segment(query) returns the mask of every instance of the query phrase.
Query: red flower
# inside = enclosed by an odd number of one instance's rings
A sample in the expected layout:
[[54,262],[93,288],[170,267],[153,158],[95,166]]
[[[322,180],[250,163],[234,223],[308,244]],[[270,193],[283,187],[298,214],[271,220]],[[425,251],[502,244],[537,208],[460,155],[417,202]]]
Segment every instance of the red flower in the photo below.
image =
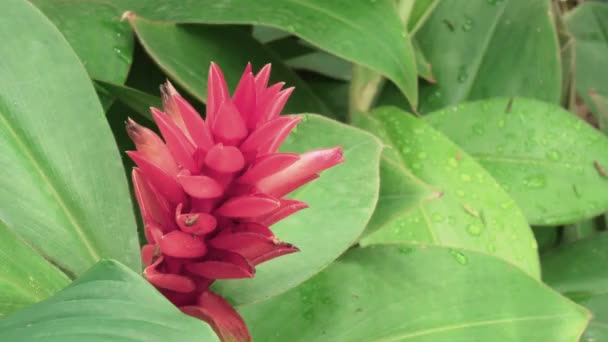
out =
[[136,195],[145,225],[145,233],[149,244],[142,246],[145,278],[184,312],[207,321],[224,341],[250,341],[251,337],[241,317],[223,298],[210,291],[209,287],[217,279],[252,278],[256,265],[276,257],[298,251],[295,246],[279,241],[268,227],[299,210],[307,207],[306,203],[282,197],[319,176],[317,173],[344,161],[340,147],[307,152],[301,155],[276,151],[300,120],[298,116],[278,116],[294,88],[282,90],[283,82],[267,87],[271,68],[268,64],[254,75],[249,64],[231,98],[221,70],[212,62],[209,72],[206,120],[168,83],[162,87],[164,113],[152,107],[152,113],[164,140],[151,131],[129,119],[126,128],[138,151],[127,152],[137,165],[132,174]]

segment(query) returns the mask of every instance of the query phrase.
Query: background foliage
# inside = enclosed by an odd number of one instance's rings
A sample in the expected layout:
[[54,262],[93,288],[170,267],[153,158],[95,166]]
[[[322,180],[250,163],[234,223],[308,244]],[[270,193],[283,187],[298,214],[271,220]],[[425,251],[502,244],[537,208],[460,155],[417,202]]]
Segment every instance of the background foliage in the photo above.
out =
[[0,4],[0,302],[0,338],[9,341],[214,341],[218,339],[206,324],[183,315],[140,277],[139,244],[141,231],[126,177],[132,166],[121,151],[133,148],[123,127],[128,115],[151,125],[148,106],[160,106],[158,87],[167,77],[201,110],[206,102],[207,67],[212,60],[220,65],[233,89],[248,61],[257,69],[270,61],[273,79],[297,88],[286,108],[287,113],[308,113],[282,149],[295,152],[342,144],[348,162],[324,173],[320,179],[292,195],[311,207],[272,228],[278,236],[303,250],[260,266],[255,280],[219,281],[214,287],[242,313],[256,341],[601,341],[608,340],[608,244],[605,214],[608,204],[608,5],[604,1],[496,0],[297,0],[222,1],[212,0],[3,0]]

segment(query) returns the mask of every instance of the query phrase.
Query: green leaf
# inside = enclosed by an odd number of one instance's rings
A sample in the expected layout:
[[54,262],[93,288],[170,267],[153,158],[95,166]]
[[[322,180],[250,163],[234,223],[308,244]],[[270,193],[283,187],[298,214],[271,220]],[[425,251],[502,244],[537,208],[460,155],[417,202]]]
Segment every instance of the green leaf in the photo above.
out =
[[[391,225],[400,219],[403,215],[411,210],[415,210],[419,206],[425,201],[433,200],[443,195],[415,176],[397,160],[392,160],[387,150],[382,156],[380,168],[380,193],[377,205],[373,215],[366,229],[365,234],[367,236],[383,227]],[[364,239],[361,243],[366,244],[368,241]]]
[[160,98],[131,87],[100,81],[96,81],[96,86],[100,87],[110,94],[145,118],[152,121],[153,119],[150,112],[150,107],[161,108],[161,100]]
[[423,121],[395,108],[385,107],[367,115],[361,115],[356,118],[355,124],[377,134],[386,145],[391,161],[410,173],[403,173],[403,177],[417,178],[435,193],[434,199],[420,202],[414,210],[406,210],[379,229],[361,240],[362,245],[391,243],[412,244],[428,244],[468,249],[491,254],[509,261],[518,266],[534,277],[539,277],[539,267],[535,239],[523,215],[514,202],[493,178],[471,157],[441,134]]
[[316,51],[311,53],[292,58],[286,61],[287,65],[295,69],[310,71],[318,73],[338,80],[349,81],[352,76],[352,63],[345,60],[321,51]]
[[[401,25],[393,4],[391,0],[358,1],[354,3],[348,0],[308,0],[290,1],[260,0],[237,0],[219,4],[214,0],[171,0],[159,7],[157,3],[144,0],[110,0],[125,10],[130,10],[147,19],[179,23],[233,24],[250,24],[274,27],[291,33],[334,55],[375,70],[395,82],[415,108],[417,103],[417,87],[416,72],[413,52],[406,33]],[[244,47],[241,47],[241,51],[250,51]]]
[[415,34],[426,21],[432,12],[436,7],[439,3],[440,0],[402,0],[402,2],[413,2],[411,9],[408,14],[407,21],[408,31],[411,35]]
[[608,233],[602,233],[591,238],[585,239],[555,250],[542,257],[543,275],[544,281],[559,291],[590,309],[594,317],[581,341],[603,341],[608,339],[608,284],[608,270],[605,266],[608,262]]
[[432,67],[437,84],[422,87],[420,91],[420,112],[425,113],[468,100],[479,99],[497,96],[520,96],[531,97],[559,104],[561,92],[561,72],[559,47],[549,10],[549,0],[527,1],[474,1],[442,0],[416,35],[424,53]]
[[0,321],[0,330],[5,341],[24,341],[65,342],[78,341],[96,342],[109,341],[125,342],[138,341],[219,341],[210,327],[205,323],[183,314],[142,278],[122,264],[112,260],[102,260],[68,287],[54,296],[38,304],[31,306]]
[[[31,0],[55,25],[62,33],[79,57],[92,78],[120,84],[125,81],[132,61],[133,47],[133,34],[127,22],[121,22],[122,11],[117,7],[102,0],[89,0],[85,2],[77,0],[62,0],[58,1],[38,0]],[[113,99],[103,95],[101,98],[104,105],[109,105]]]
[[136,229],[128,189],[118,151],[90,80],[78,58],[57,29],[32,5],[22,0],[5,0],[0,6],[1,17],[0,22],[0,54],[2,58],[0,70],[3,80],[0,84],[0,191],[0,219],[40,254],[70,275],[82,273],[103,256],[118,259],[134,269],[140,268]]
[[593,91],[604,97],[608,97],[608,67],[606,69],[605,58],[608,54],[608,5],[597,2],[585,2],[576,8],[566,16],[566,23],[569,30],[574,39],[575,51],[576,56],[575,61],[575,79],[577,92],[593,110],[595,114],[597,110],[596,104],[593,102],[589,92]]
[[266,302],[247,306],[241,310],[252,331],[255,341],[425,341],[574,341],[582,332],[590,316],[582,307],[573,303],[504,261],[477,253],[437,247],[413,248],[383,246],[352,250],[321,273],[302,285],[281,296]]
[[435,83],[436,81],[433,75],[432,69],[432,65],[428,61],[422,50],[419,45],[416,39],[413,39],[412,42],[414,48],[416,59],[418,73],[420,77],[431,83]]
[[153,22],[139,17],[130,16],[130,20],[141,43],[150,55],[166,73],[193,95],[202,102],[206,101],[206,88],[209,65],[213,61],[217,62],[224,72],[228,85],[234,89],[242,74],[247,62],[252,62],[255,71],[271,61],[273,65],[271,81],[283,81],[289,86],[295,86],[296,90],[288,103],[286,110],[294,112],[308,111],[325,113],[329,111],[325,105],[314,95],[308,86],[292,71],[287,68],[284,64],[262,45],[249,36],[246,32],[234,28],[218,26],[180,26]]
[[291,134],[282,147],[282,151],[301,153],[310,150],[342,145],[346,162],[322,173],[320,178],[295,192],[291,197],[307,203],[310,207],[276,224],[272,228],[280,240],[291,243],[300,248],[300,252],[278,258],[257,266],[255,279],[222,281],[217,283],[218,291],[229,298],[235,305],[242,305],[270,298],[300,284],[326,267],[353,244],[357,240],[371,217],[378,198],[379,176],[378,172],[381,146],[378,140],[369,134],[360,130],[317,115],[306,115],[295,131]]
[[427,121],[479,161],[501,184],[512,195],[524,212],[529,222],[535,225],[548,225],[572,223],[595,216],[608,209],[608,175],[604,169],[608,167],[608,138],[575,116],[557,106],[530,99],[517,99],[498,98],[464,104],[429,115]]
[[65,287],[69,283],[69,279],[59,270],[39,255],[29,246],[17,237],[7,226],[0,222],[0,317],[44,299]]

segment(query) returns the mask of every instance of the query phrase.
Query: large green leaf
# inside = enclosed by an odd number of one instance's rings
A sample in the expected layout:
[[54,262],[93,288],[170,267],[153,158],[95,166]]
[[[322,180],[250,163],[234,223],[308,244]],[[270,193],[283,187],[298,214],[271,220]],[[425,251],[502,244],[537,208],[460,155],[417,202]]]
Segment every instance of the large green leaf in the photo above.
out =
[[[291,33],[335,55],[372,69],[384,75],[396,83],[415,108],[417,101],[417,86],[415,60],[407,35],[401,25],[393,4],[391,0],[358,1],[342,0],[291,0],[285,1],[265,0],[237,0],[226,2],[218,2],[214,0],[176,0],[164,1],[162,6],[147,0],[109,0],[125,10],[130,10],[148,19],[180,23],[243,24],[250,24],[275,27]],[[241,51],[250,52],[244,46]]]
[[217,284],[218,291],[229,298],[236,306],[263,300],[281,293],[300,284],[327,266],[354,243],[362,232],[372,214],[378,198],[380,143],[376,138],[365,132],[316,115],[306,115],[303,120],[282,146],[281,150],[300,153],[314,149],[342,145],[346,162],[322,173],[320,178],[295,192],[291,197],[308,203],[310,207],[289,217],[272,227],[279,239],[295,245],[302,251],[272,260],[257,267],[255,279],[222,281]]
[[549,9],[549,0],[524,1],[520,0],[461,1],[457,0],[442,0],[415,36],[432,67],[437,84],[424,86],[420,91],[420,111],[425,113],[467,100],[485,98],[495,96],[523,96],[537,98],[558,104],[561,93],[561,81],[560,52]]
[[441,131],[475,158],[493,175],[514,198],[525,213],[530,224],[545,225],[571,223],[595,216],[608,209],[608,176],[603,169],[608,167],[608,138],[575,116],[557,106],[530,99],[517,99],[498,98],[464,104],[432,114],[428,118],[428,122]]
[[126,181],[117,149],[90,80],[78,58],[57,29],[32,5],[22,0],[5,0],[0,5],[0,54],[2,58],[0,65],[0,163],[0,219],[39,253],[71,275],[81,273],[103,257],[118,259],[134,269],[139,269],[140,264],[135,223]]
[[137,274],[118,262],[110,260],[102,260],[68,287],[54,296],[38,304],[31,306],[0,321],[0,331],[3,341],[22,342],[42,341],[47,342],[76,342],[80,341],[95,342],[114,341],[118,342],[147,341],[194,341],[198,342],[219,341],[210,327],[205,323],[183,314],[142,278]]
[[608,97],[608,69],[606,66],[606,56],[608,56],[608,4],[596,2],[585,2],[576,8],[566,16],[566,23],[569,30],[574,39],[575,51],[575,80],[577,92],[585,101],[590,106],[596,111],[596,106],[590,96],[589,92],[594,91],[605,97]]
[[[133,45],[133,35],[127,22],[121,22],[122,11],[117,7],[102,0],[92,0],[85,2],[78,0],[29,0],[36,6],[51,20],[64,36],[78,55],[92,78],[120,84],[125,81],[132,61]],[[101,96],[102,104],[107,105],[111,104],[112,98],[108,96]]]
[[32,248],[21,240],[6,226],[0,221],[0,318],[16,310],[44,299],[63,288],[69,283],[69,279],[60,271],[35,252]]
[[252,62],[255,71],[271,61],[273,65],[272,80],[285,82],[290,86],[295,86],[296,90],[288,103],[286,110],[301,112],[305,111],[326,113],[330,110],[314,95],[308,86],[292,71],[287,68],[284,64],[262,45],[249,36],[245,31],[229,27],[215,26],[180,26],[154,22],[137,17],[131,16],[131,22],[140,41],[146,50],[162,69],[199,100],[206,101],[207,76],[210,63],[214,61],[221,67],[228,83],[234,89],[243,72],[247,62]]
[[[535,277],[539,277],[539,267],[535,239],[523,215],[514,202],[493,178],[471,157],[437,131],[423,121],[395,108],[386,107],[369,114],[359,115],[355,121],[357,125],[377,134],[389,148],[385,154],[389,160],[382,163],[398,164],[404,170],[402,177],[419,179],[436,196],[427,196],[428,200],[420,202],[413,210],[406,210],[389,221],[376,231],[361,240],[362,245],[391,243],[416,244],[429,244],[469,249],[492,254],[513,263]],[[382,189],[391,188],[387,183]]]
[[608,339],[608,270],[606,266],[608,262],[608,233],[603,233],[594,237],[585,239],[553,251],[542,257],[543,275],[544,280],[550,285],[576,301],[584,305],[592,311],[594,317],[581,341],[603,341]]
[[309,281],[283,295],[266,302],[245,307],[241,311],[249,325],[256,341],[418,341],[422,342],[451,341],[575,341],[586,325],[590,315],[583,309],[504,261],[485,255],[472,252],[437,247],[417,248],[383,246],[353,250]]

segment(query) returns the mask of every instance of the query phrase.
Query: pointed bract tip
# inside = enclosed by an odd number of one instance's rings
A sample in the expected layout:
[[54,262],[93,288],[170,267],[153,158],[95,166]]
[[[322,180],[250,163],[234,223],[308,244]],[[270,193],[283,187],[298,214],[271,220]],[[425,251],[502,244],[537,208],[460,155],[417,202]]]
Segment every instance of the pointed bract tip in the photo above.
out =
[[135,19],[136,15],[135,12],[131,11],[125,11],[121,16],[120,21],[128,20],[130,21],[134,19]]
[[161,84],[160,89],[162,96],[172,96],[179,95],[179,94],[175,88],[169,80],[167,79],[165,83]]
[[139,124],[130,118],[127,118],[126,122],[125,120],[125,125],[127,133],[130,138],[136,145],[141,143],[145,143],[145,139],[142,135],[146,132],[143,131],[148,129]]

